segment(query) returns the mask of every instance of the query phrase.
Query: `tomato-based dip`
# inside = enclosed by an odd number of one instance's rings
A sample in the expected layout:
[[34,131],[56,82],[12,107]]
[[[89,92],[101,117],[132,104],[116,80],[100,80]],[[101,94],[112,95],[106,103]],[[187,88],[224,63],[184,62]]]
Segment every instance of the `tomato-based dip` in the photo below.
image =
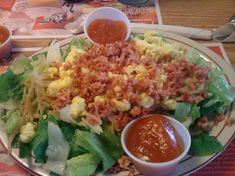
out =
[[3,27],[0,26],[0,45],[6,41],[9,36],[9,32]]
[[126,145],[128,150],[137,157],[143,160],[151,162],[166,162],[176,158],[183,152],[184,148],[183,140],[182,139],[168,119],[163,116],[159,115],[150,115],[150,116],[140,119],[133,124],[126,135]]
[[125,40],[127,32],[127,28],[126,24],[122,21],[115,21],[107,19],[98,19],[91,22],[91,23],[88,27],[88,34],[91,39],[95,42],[100,44],[104,44],[111,43],[118,41],[122,41]]

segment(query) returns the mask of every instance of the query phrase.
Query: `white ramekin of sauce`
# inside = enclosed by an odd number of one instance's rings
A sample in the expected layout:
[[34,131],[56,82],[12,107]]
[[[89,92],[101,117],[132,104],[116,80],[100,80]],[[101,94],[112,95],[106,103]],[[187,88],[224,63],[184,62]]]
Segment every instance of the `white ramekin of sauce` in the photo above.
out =
[[190,147],[191,143],[191,137],[186,127],[178,121],[170,117],[163,115],[152,114],[137,119],[130,122],[124,129],[121,136],[121,143],[125,153],[129,156],[133,163],[140,172],[146,176],[164,176],[169,174],[174,171],[179,162],[187,153]]
[[0,60],[5,59],[6,59],[10,56],[11,48],[12,50],[11,36],[11,32],[7,27],[0,25]]
[[110,7],[101,7],[91,12],[87,17],[84,23],[84,30],[85,34],[89,40],[93,43],[104,44],[113,43],[113,42],[126,40],[130,37],[131,27],[130,22],[127,16],[121,11],[117,9]]

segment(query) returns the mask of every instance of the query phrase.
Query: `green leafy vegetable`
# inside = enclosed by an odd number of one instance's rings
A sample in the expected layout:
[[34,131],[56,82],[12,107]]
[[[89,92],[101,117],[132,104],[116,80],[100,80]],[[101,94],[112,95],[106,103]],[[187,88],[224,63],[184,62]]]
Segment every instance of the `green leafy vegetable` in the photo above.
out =
[[50,171],[49,176],[60,176],[60,175],[53,172],[51,172]]
[[192,105],[188,103],[181,103],[177,102],[176,105],[176,107],[174,115],[175,119],[176,119],[181,122],[182,122],[186,121],[188,116],[189,116],[191,109],[191,107]]
[[24,87],[23,82],[28,76],[32,71],[33,69],[32,65],[30,63],[30,59],[26,57],[17,57],[19,58],[15,58],[10,67],[7,71],[0,75],[0,82],[5,84],[0,84],[0,103],[10,101],[11,99],[14,101],[19,101],[22,99],[23,93],[23,89]]
[[195,104],[193,104],[189,115],[192,117],[192,122],[193,124],[196,120],[197,119],[201,117],[200,111],[200,107]]
[[223,73],[224,74],[222,69],[214,65],[213,65],[201,56],[196,50],[192,49],[190,50],[188,50],[185,55],[186,60],[195,65],[200,66],[206,66],[209,68],[209,72],[210,78],[208,86],[208,92],[217,97],[218,97],[219,101],[224,104],[223,106],[225,107],[229,105],[234,101],[235,97],[235,95],[230,86],[223,77]]
[[100,161],[100,159],[94,155],[89,153],[81,155],[80,155],[69,160],[67,162],[66,176],[88,176],[92,175],[95,171]]
[[23,87],[21,83],[21,80],[18,76],[14,75],[12,71],[8,69],[6,72],[0,75],[0,83],[1,81],[0,88],[0,102],[6,102],[12,98],[14,100],[21,100],[23,92]]
[[20,128],[22,120],[21,122],[21,118],[20,113],[19,111],[16,111],[9,113],[9,116],[5,125],[5,131],[8,135],[12,134],[12,133]]
[[48,124],[48,120],[45,118],[40,118],[39,123],[38,121],[37,129],[35,133],[35,136],[32,141],[32,149],[35,156],[35,162],[40,163],[45,163],[47,159],[46,152],[46,151],[48,144],[48,136],[47,132],[48,132],[47,128]]
[[47,55],[46,57],[48,62],[51,63],[55,61],[60,61],[61,59],[61,55],[59,41],[58,43],[55,39],[53,40],[52,40],[48,49]]
[[31,155],[31,145],[28,143],[26,143],[20,142],[19,151],[19,157],[22,158],[29,158]]
[[102,132],[100,136],[101,138],[103,143],[107,145],[104,145],[104,147],[107,152],[112,158],[116,160],[120,158],[120,157],[123,153],[123,152],[120,141],[119,137],[113,133],[112,133],[107,129],[109,128],[104,128],[103,130],[103,134]]
[[64,135],[64,136],[69,143],[70,147],[69,159],[78,155],[80,155],[85,153],[88,152],[81,147],[76,144],[76,140],[75,133],[76,127],[73,125],[72,124],[61,121],[60,120],[59,125]]
[[203,156],[213,154],[219,152],[223,150],[223,147],[219,141],[213,136],[208,136],[210,135],[206,132],[203,132],[197,135],[192,137],[191,147],[190,148],[189,153],[195,156]]
[[79,145],[94,155],[102,160],[103,170],[104,172],[115,164],[115,160],[112,158],[108,152],[106,147],[104,147],[108,144],[103,143],[99,136],[97,134],[86,131],[76,130],[75,134],[77,139],[76,141],[78,145]]
[[46,154],[48,158],[46,163],[44,166],[44,168],[46,168],[51,171],[52,171],[57,174],[63,175],[65,170],[66,165],[66,161],[69,153],[69,145],[64,136],[61,130],[58,125],[50,121],[48,123],[48,146],[46,150]]
[[224,103],[220,101],[216,95],[212,95],[202,102],[200,106],[201,108],[200,107],[200,112],[201,116],[207,116],[208,118],[212,118],[217,115],[220,114],[222,114],[224,109]]
[[133,36],[134,37],[141,40],[144,40],[144,34],[142,33],[135,33],[137,34],[132,34]]
[[33,68],[31,64],[30,65],[31,61],[28,57],[20,56],[21,57],[16,57],[12,63],[11,64],[10,68],[13,72],[14,74],[18,75],[24,73],[26,77],[28,74],[28,73],[32,72]]
[[42,73],[46,72],[47,71],[49,67],[49,62],[45,59],[47,58],[43,57],[45,55],[42,55],[42,58],[38,59],[40,60],[35,60],[31,62],[32,67],[33,65],[34,71],[35,71],[39,73],[39,74]]
[[212,94],[217,96],[219,100],[219,101],[223,103],[225,107],[229,105],[234,101],[235,95],[228,83],[221,77],[217,77],[210,81],[208,87],[208,92],[210,92]]
[[84,38],[73,38],[71,42],[70,41],[70,45],[62,52],[62,59],[64,60],[67,56],[71,50],[72,48],[79,49],[84,49],[84,50],[88,48],[90,45],[90,43],[86,42]]
[[47,53],[48,52],[41,52],[36,54],[35,54],[31,57],[32,61],[36,61],[42,59],[46,59]]
[[20,133],[19,133],[14,136],[16,137],[14,137],[12,142],[11,145],[12,148],[19,148],[20,146],[20,136],[19,138]]

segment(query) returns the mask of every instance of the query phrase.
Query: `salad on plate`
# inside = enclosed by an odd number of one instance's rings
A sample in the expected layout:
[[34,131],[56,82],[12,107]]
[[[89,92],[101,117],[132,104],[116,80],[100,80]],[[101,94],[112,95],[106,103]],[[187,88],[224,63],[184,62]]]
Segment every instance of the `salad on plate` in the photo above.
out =
[[195,49],[185,49],[168,41],[158,33],[149,31],[144,33],[133,34],[129,41],[117,42],[104,45],[92,44],[83,38],[74,38],[66,48],[61,49],[58,42],[52,41],[47,52],[38,53],[29,58],[21,56],[16,58],[4,73],[0,74],[0,109],[1,127],[8,136],[9,146],[13,148],[18,148],[18,154],[20,158],[29,158],[53,175],[84,176],[103,174],[112,175],[119,174],[134,175],[138,172],[123,151],[120,142],[120,135],[124,127],[131,121],[144,115],[156,113],[167,114],[181,122],[189,129],[192,139],[189,155],[201,156],[208,155],[222,151],[223,147],[217,139],[209,134],[210,130],[220,122],[228,125],[231,123],[228,119],[224,120],[224,113],[234,100],[235,95],[223,75],[223,70],[204,59]]

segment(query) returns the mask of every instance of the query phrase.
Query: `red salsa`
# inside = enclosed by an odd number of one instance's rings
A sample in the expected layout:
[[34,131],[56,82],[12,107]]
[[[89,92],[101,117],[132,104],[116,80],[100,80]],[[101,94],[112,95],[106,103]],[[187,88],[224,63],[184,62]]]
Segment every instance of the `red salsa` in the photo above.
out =
[[115,21],[107,19],[96,19],[98,20],[94,20],[88,27],[88,34],[91,39],[95,42],[101,44],[113,43],[113,42],[117,41],[121,41],[125,40],[127,32],[127,28],[125,23],[122,21]]
[[183,141],[173,126],[168,119],[163,116],[159,115],[151,115],[141,119],[134,123],[132,127],[129,130],[126,137],[126,144],[129,151],[137,157],[143,160],[151,162],[166,162],[176,158],[183,152],[184,148]]

